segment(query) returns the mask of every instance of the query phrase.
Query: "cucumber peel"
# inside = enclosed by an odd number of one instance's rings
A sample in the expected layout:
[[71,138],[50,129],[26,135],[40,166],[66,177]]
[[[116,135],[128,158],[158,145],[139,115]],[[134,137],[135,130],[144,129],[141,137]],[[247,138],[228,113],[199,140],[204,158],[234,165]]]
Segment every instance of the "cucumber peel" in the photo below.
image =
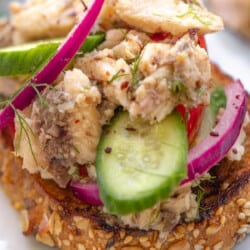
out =
[[185,126],[178,112],[174,112],[159,123],[151,125],[139,120],[131,121],[127,112],[120,112],[115,116],[110,125],[105,128],[97,150],[96,165],[98,185],[101,198],[106,208],[110,213],[122,215],[141,211],[147,208],[153,207],[156,203],[170,195],[174,189],[186,175],[186,167],[188,146]]
[[197,136],[196,145],[204,138],[208,135],[214,126],[216,121],[216,118],[220,109],[226,107],[227,98],[226,97],[224,89],[222,86],[217,86],[212,90],[210,98],[210,103],[204,110],[202,116],[200,128]]
[[[21,45],[7,47],[0,49],[0,76],[9,76],[30,75],[34,74],[38,70],[54,55],[57,49],[63,41],[62,39],[53,39],[51,40],[47,40],[28,43]],[[86,53],[91,51],[99,45],[104,39],[106,35],[102,34],[91,35],[87,37],[87,38],[81,47],[78,53]]]

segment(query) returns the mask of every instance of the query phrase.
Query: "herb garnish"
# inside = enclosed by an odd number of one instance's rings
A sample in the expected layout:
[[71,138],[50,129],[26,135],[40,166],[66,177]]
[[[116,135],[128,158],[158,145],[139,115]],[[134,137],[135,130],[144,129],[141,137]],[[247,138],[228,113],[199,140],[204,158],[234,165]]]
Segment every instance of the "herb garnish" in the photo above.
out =
[[139,56],[135,58],[131,69],[132,78],[131,82],[131,86],[135,86],[137,84],[138,80],[138,76],[139,66],[141,59],[141,57]]
[[121,70],[117,70],[119,71],[113,75],[109,81],[109,83],[111,83],[117,79],[121,77],[127,76],[130,74],[122,73],[124,72],[120,69]]
[[20,125],[18,136],[19,138],[17,141],[16,148],[15,152],[17,156],[19,150],[22,136],[23,132],[24,133],[27,139],[30,150],[33,158],[36,164],[38,164],[37,161],[36,156],[34,150],[32,146],[31,138],[30,137],[30,133],[34,138],[35,136],[35,135],[32,129],[26,120],[16,108],[11,104],[10,104],[14,111]]
[[34,150],[32,146],[32,141],[30,135],[31,135],[35,138],[36,136],[30,125],[20,112],[12,103],[12,101],[15,97],[19,93],[25,88],[29,85],[31,87],[32,87],[37,94],[39,101],[42,106],[48,107],[48,105],[46,101],[42,95],[39,91],[40,86],[41,87],[49,87],[50,89],[54,89],[54,86],[46,84],[31,84],[27,83],[29,84],[24,84],[8,98],[0,102],[0,107],[5,107],[3,106],[9,105],[13,110],[18,121],[19,125],[18,137],[15,149],[16,156],[17,155],[20,148],[21,140],[23,134],[26,136],[29,147],[33,158],[37,165],[37,161],[36,156]]
[[172,82],[171,87],[171,91],[175,94],[181,94],[185,89],[185,87],[183,83],[180,79],[176,79]]

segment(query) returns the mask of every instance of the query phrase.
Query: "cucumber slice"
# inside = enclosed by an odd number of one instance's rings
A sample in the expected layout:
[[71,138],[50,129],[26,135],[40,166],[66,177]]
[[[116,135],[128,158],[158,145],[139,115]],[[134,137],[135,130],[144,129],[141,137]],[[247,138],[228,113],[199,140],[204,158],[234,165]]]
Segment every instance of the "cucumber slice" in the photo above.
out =
[[196,142],[196,145],[204,138],[210,133],[215,124],[216,118],[220,109],[221,108],[225,108],[226,106],[227,99],[224,90],[223,86],[219,86],[214,88],[211,94],[210,100],[210,104],[204,109],[201,121],[201,123]]
[[[27,75],[31,75],[43,66],[54,54],[61,43],[63,39],[56,39],[50,40],[41,41],[15,46],[7,47],[0,50],[0,76],[8,76]],[[90,52],[100,44],[104,40],[105,36],[104,34],[89,35],[81,47],[79,52],[82,53]]]
[[105,128],[98,147],[96,162],[97,177],[100,196],[106,208],[110,213],[119,214],[127,214],[137,212],[151,207],[160,200],[168,197],[176,185],[186,176],[187,144],[186,128],[178,112],[174,112],[159,123],[151,125],[140,120],[131,121],[127,112],[121,112],[116,115],[109,126]]

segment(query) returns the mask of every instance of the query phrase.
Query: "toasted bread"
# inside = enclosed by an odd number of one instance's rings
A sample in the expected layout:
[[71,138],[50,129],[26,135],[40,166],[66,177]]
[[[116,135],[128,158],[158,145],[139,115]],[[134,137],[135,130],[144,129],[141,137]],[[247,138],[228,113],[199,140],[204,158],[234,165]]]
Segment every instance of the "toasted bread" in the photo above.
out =
[[[225,159],[217,166],[212,169],[211,174],[216,177],[216,181],[200,183],[206,192],[201,202],[200,214],[195,221],[176,225],[170,233],[161,233],[155,230],[141,230],[119,225],[115,223],[112,216],[101,213],[98,207],[86,204],[75,197],[70,190],[59,188],[53,181],[41,179],[40,175],[32,175],[22,168],[21,159],[17,159],[13,153],[12,141],[9,130],[1,131],[0,142],[0,183],[15,208],[20,212],[23,222],[23,234],[28,235],[34,235],[38,241],[51,246],[56,246],[63,250],[104,249],[137,249],[167,249],[171,250],[206,249],[230,249],[249,232],[250,214],[250,125],[246,128],[248,138],[245,143],[245,153],[243,159],[239,162],[231,162]],[[214,81],[226,84],[233,80],[221,72],[217,67],[213,66]],[[248,110],[250,110],[250,98],[248,98]]]

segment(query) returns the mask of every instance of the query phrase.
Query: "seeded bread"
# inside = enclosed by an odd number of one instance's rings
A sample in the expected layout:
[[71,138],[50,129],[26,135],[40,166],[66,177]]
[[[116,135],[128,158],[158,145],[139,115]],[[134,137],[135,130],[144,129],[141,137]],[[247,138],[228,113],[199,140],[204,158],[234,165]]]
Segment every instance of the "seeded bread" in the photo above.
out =
[[[250,231],[250,140],[247,139],[244,159],[239,162],[231,162],[224,160],[211,171],[211,175],[216,176],[216,181],[212,182],[205,181],[201,184],[205,190],[205,194],[201,202],[200,214],[195,221],[178,225],[168,234],[153,230],[146,231],[127,227],[122,227],[114,222],[113,218],[100,212],[98,208],[84,203],[75,198],[69,190],[60,189],[53,181],[43,180],[37,175],[31,175],[25,170],[21,169],[21,160],[16,158],[12,152],[11,132],[7,129],[0,134],[0,183],[15,208],[20,212],[22,220],[22,229],[25,235],[34,235],[38,241],[51,246],[56,246],[63,250],[104,249],[122,249],[126,250],[153,249],[185,250],[198,249],[206,249],[223,250],[230,249]],[[225,84],[232,79],[222,73],[213,65],[214,80]],[[249,139],[250,133],[250,126],[247,126],[247,133]],[[247,105],[250,111],[250,98]]]

